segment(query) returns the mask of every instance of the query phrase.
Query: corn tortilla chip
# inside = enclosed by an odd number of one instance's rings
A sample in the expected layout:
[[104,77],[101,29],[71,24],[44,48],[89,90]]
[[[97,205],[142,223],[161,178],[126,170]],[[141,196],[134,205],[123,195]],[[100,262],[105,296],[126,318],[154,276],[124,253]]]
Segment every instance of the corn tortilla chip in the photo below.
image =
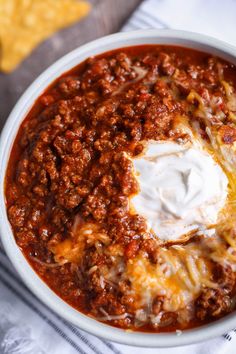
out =
[[82,17],[87,15],[90,9],[90,4],[84,1],[72,0],[0,0],[0,71],[9,72],[16,68],[20,63],[40,42],[48,37],[58,30],[71,24],[77,21]]

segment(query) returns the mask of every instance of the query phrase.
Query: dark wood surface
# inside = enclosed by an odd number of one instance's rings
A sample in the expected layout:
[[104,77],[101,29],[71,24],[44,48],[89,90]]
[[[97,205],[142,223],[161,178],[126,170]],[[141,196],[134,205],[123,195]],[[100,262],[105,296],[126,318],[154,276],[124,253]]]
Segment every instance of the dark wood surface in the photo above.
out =
[[13,107],[19,97],[35,78],[52,63],[63,55],[72,50],[80,45],[99,37],[119,31],[119,30],[142,0],[90,0],[93,6],[92,10],[88,17],[68,28],[61,30],[38,46],[22,63],[15,71],[10,74],[6,74],[0,73],[0,130]]

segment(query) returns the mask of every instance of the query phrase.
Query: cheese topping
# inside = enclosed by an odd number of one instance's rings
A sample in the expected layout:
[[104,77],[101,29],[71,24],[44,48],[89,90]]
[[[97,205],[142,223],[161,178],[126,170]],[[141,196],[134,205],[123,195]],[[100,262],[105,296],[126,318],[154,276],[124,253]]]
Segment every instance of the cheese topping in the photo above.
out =
[[208,153],[196,147],[188,147],[172,142],[156,142],[152,141],[148,145],[144,156],[137,158],[133,160],[136,175],[139,182],[140,189],[139,193],[132,198],[132,203],[136,211],[146,219],[148,227],[162,240],[167,241],[172,241],[177,240],[188,233],[198,229],[205,229],[217,223],[219,211],[223,208],[227,197],[227,189],[228,181],[226,176],[221,168]]
[[173,246],[168,249],[160,248],[159,263],[155,264],[150,263],[145,257],[138,257],[134,260],[130,260],[127,265],[126,275],[133,286],[131,292],[134,297],[138,295],[139,306],[144,308],[150,306],[156,296],[165,296],[165,300],[162,307],[166,311],[175,311],[184,308],[189,302],[194,300],[199,294],[202,284],[213,287],[217,284],[210,283],[211,271],[210,263],[206,260],[203,247],[197,248],[191,243],[185,247],[179,246]]

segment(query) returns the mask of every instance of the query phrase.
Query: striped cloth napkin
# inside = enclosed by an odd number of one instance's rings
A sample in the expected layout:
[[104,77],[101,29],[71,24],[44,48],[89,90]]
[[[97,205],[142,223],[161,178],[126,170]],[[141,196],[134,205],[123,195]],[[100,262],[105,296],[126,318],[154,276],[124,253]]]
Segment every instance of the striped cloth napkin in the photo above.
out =
[[[200,344],[168,349],[153,349],[132,347],[110,342],[90,335],[75,327],[58,316],[38,300],[21,281],[0,246],[0,354],[111,354],[187,354],[191,353],[198,354],[236,354],[236,330],[218,338]],[[235,25],[236,15],[236,0],[224,0],[223,2],[214,0],[145,0],[122,29],[126,31],[143,28],[174,28],[194,31],[204,33],[229,42],[236,45]]]

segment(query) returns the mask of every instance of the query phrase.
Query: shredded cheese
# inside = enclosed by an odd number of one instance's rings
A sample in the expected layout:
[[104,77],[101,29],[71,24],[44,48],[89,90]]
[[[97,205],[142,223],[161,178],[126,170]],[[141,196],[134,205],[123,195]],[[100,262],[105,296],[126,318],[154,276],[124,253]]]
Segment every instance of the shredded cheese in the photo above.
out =
[[[195,299],[198,295],[201,289],[202,284],[209,283],[211,278],[211,268],[209,262],[205,259],[204,248],[198,253],[203,257],[204,267],[198,268],[196,264],[196,257],[195,253],[196,249],[196,244],[190,244],[185,247],[181,247],[177,248],[173,246],[168,249],[162,247],[160,255],[162,259],[162,263],[152,264],[148,259],[141,255],[140,255],[135,259],[128,262],[126,270],[126,276],[132,284],[132,295],[136,295],[139,302],[140,307],[149,308],[154,300],[157,296],[162,296],[164,289],[166,293],[163,301],[164,301],[163,307],[165,311],[177,311],[184,308],[187,304]],[[163,263],[170,269],[170,273],[164,272]]]

